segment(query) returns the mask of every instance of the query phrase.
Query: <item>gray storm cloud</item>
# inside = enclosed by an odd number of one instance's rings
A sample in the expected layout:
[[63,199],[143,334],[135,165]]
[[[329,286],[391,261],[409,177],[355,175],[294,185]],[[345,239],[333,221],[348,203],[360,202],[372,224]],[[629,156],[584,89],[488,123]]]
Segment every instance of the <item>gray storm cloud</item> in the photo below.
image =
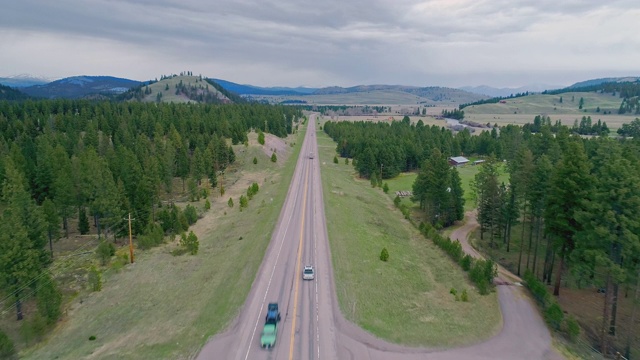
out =
[[29,73],[60,77],[79,75],[109,75],[145,80],[186,70],[232,81],[258,85],[317,86],[386,83],[426,86],[431,85],[455,86],[468,85],[518,86],[533,82],[569,83],[591,77],[637,75],[640,52],[639,26],[640,4],[636,1],[458,0],[398,1],[219,0],[174,0],[134,1],[64,0],[50,1],[22,0],[5,2],[0,13],[0,76]]

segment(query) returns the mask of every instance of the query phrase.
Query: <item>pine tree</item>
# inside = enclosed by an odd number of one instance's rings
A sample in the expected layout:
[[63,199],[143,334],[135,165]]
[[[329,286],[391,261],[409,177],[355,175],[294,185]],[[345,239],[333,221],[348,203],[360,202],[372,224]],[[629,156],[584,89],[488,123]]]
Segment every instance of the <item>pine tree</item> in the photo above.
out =
[[17,320],[23,320],[22,305],[23,293],[30,281],[40,275],[51,260],[49,254],[44,248],[47,241],[45,216],[32,199],[26,189],[26,181],[22,172],[15,166],[10,158],[5,158],[5,180],[2,188],[4,207],[0,221],[0,287],[7,293],[15,297]]
[[583,223],[579,222],[578,215],[588,210],[588,204],[593,196],[593,188],[594,180],[590,173],[590,166],[584,148],[580,142],[573,140],[568,143],[562,159],[556,166],[551,179],[551,185],[548,191],[545,207],[544,218],[548,235],[553,237],[555,250],[560,258],[554,289],[554,295],[559,296],[561,277],[565,262],[575,247],[576,237],[583,229]]
[[80,207],[79,211],[79,215],[78,217],[79,221],[78,226],[78,230],[82,236],[83,235],[88,234],[90,229],[89,221],[86,213],[86,209],[84,207]]
[[[623,157],[620,146],[612,141],[606,140],[600,144],[594,159],[595,167],[594,172],[596,184],[591,201],[586,209],[577,213],[578,221],[585,226],[583,231],[577,235],[574,259],[578,259],[576,267],[585,269],[587,273],[592,273],[596,267],[606,273],[605,305],[603,323],[603,330],[608,328],[609,335],[616,335],[617,302],[619,285],[629,278],[634,276],[637,270],[632,259],[640,253],[640,222],[637,215],[640,211],[640,179],[631,162]],[[603,345],[606,346],[605,334],[603,334]]]

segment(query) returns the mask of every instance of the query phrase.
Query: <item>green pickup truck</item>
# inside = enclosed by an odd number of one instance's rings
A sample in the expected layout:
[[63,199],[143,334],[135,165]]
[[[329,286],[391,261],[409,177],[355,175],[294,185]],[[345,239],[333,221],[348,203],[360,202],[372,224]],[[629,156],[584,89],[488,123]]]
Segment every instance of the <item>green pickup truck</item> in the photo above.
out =
[[265,324],[261,337],[261,344],[262,348],[269,349],[273,348],[275,344],[277,336],[277,322],[270,322]]

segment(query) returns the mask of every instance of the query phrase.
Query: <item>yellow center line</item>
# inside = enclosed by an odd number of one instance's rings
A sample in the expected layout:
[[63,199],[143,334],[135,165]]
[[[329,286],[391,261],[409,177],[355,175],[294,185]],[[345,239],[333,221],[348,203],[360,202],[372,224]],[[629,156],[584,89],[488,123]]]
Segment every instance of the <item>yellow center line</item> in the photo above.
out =
[[303,198],[303,203],[302,220],[301,227],[299,244],[295,275],[296,279],[295,284],[294,299],[293,318],[291,330],[290,349],[289,360],[293,360],[293,356],[295,333],[296,315],[297,311],[298,295],[298,291],[300,276],[299,268],[300,266],[304,234],[304,227],[306,208],[307,193],[308,187],[309,166],[307,166],[305,177],[304,193]]

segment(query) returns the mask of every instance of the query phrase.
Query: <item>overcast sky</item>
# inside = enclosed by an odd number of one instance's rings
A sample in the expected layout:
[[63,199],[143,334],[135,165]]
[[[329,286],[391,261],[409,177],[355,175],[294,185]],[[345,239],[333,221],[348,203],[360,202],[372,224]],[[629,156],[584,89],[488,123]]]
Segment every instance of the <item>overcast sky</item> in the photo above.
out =
[[442,86],[487,85],[497,87],[514,87],[533,84],[566,85],[593,78],[640,74],[640,0],[251,0],[0,0],[0,78],[25,73],[55,78],[83,75],[107,75],[138,80],[147,80],[187,70],[204,76],[260,86],[351,86],[365,84],[394,84],[424,86]]

